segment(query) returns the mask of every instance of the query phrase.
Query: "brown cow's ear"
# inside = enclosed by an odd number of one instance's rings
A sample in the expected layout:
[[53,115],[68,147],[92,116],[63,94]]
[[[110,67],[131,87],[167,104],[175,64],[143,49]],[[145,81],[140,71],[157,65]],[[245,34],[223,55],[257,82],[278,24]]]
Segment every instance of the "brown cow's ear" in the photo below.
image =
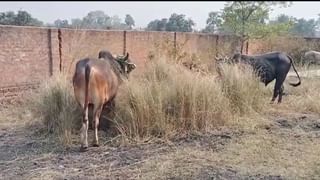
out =
[[129,63],[128,66],[129,64],[129,69],[133,70],[134,68],[135,70],[136,66],[134,63]]

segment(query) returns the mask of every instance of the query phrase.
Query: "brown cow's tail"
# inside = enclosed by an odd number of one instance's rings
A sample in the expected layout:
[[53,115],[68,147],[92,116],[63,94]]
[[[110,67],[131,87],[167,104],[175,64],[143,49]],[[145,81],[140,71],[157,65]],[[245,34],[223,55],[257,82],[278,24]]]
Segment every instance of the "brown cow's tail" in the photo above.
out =
[[289,83],[290,85],[296,87],[300,85],[301,84],[301,80],[299,75],[296,69],[295,68],[294,63],[292,58],[288,55],[289,58],[291,62],[293,68],[296,73],[299,80],[299,82],[297,83]]
[[88,98],[89,84],[90,75],[91,71],[91,67],[87,64],[85,67],[85,97],[84,108],[85,112],[88,112],[88,106],[89,102]]

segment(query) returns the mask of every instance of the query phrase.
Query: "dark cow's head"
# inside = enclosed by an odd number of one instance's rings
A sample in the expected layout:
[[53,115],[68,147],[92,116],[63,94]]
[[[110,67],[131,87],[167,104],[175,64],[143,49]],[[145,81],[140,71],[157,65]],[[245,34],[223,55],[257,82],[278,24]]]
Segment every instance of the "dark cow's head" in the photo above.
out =
[[230,63],[230,58],[227,56],[222,57],[221,55],[217,56],[215,58],[216,63]]
[[254,57],[246,55],[244,55],[240,53],[235,53],[232,58],[232,60],[231,58],[232,63],[237,63],[248,64],[252,65],[255,61]]
[[235,53],[232,58],[231,61],[234,63],[238,63],[242,61],[242,57],[241,53]]

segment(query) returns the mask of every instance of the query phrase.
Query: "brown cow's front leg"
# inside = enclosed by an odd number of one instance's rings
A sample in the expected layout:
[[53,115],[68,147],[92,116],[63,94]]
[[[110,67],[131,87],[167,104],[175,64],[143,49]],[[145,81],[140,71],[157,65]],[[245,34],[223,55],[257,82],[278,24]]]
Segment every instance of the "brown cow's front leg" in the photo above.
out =
[[95,136],[93,144],[94,147],[98,147],[99,146],[98,137],[98,131],[99,121],[100,115],[102,111],[103,106],[101,104],[94,112],[94,119],[95,125],[94,123],[95,127],[94,132],[95,132]]

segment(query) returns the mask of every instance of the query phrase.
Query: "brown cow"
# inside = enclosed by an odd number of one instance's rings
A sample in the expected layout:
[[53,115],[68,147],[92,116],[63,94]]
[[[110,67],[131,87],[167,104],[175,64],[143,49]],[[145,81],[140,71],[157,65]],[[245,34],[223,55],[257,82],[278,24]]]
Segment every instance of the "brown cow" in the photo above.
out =
[[93,144],[95,147],[99,146],[98,139],[98,128],[100,115],[103,107],[113,102],[118,90],[119,85],[121,84],[124,78],[128,78],[128,74],[134,69],[136,68],[136,64],[131,63],[128,53],[124,56],[113,57],[111,53],[107,51],[99,51],[99,59],[93,58],[86,58],[81,60],[77,62],[76,67],[75,73],[73,77],[73,84],[75,96],[76,100],[81,107],[83,111],[83,119],[80,138],[81,140],[81,150],[85,150],[88,146],[88,142],[87,138],[88,134],[88,108],[89,104],[93,106],[93,113],[95,137]]

